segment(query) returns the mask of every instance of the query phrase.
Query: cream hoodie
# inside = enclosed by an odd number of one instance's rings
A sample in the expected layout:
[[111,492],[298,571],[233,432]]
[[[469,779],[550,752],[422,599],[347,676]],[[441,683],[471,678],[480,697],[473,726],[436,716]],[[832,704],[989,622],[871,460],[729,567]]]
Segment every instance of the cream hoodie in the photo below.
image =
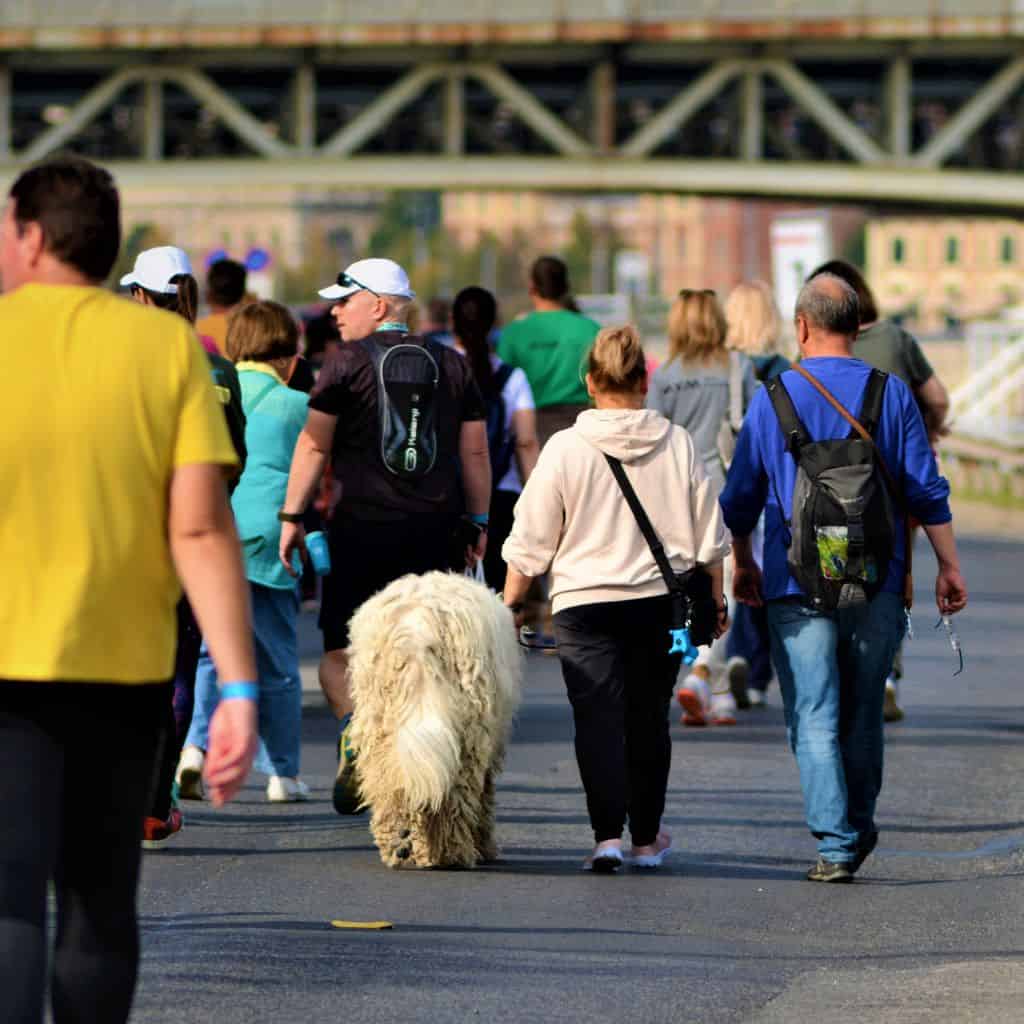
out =
[[730,547],[718,502],[718,492],[697,456],[689,434],[653,410],[591,410],[581,413],[573,427],[555,434],[543,449],[537,465],[515,507],[515,524],[501,551],[507,563],[526,576],[540,576],[550,569],[554,613],[578,605],[649,597],[667,593],[666,586],[640,530],[604,458],[605,453],[619,458],[676,571],[722,562]]

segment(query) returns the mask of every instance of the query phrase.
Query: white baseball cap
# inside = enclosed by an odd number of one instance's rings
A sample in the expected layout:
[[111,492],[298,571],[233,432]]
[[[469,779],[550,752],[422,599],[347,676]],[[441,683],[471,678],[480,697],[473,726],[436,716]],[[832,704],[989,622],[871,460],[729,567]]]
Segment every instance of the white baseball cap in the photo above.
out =
[[338,276],[336,283],[319,290],[318,294],[326,300],[335,301],[343,299],[363,289],[379,295],[387,295],[414,298],[415,294],[411,288],[408,276],[404,269],[392,260],[380,258],[370,258],[354,262]]
[[120,283],[122,287],[139,286],[154,293],[173,294],[177,293],[177,285],[171,281],[177,275],[192,274],[192,268],[188,256],[182,249],[172,246],[161,246],[142,251],[137,257],[132,271],[122,277]]

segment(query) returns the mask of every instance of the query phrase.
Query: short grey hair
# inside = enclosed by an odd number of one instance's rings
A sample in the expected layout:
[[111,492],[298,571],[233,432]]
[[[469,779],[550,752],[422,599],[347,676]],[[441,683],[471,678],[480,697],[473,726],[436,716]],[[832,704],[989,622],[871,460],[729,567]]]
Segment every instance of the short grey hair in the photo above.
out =
[[387,306],[389,318],[404,322],[408,316],[413,300],[406,296],[400,296],[385,294],[380,296]]
[[804,317],[808,323],[832,334],[848,337],[856,336],[859,326],[859,302],[856,292],[846,281],[834,274],[824,273],[816,276],[805,283],[798,296],[794,315]]

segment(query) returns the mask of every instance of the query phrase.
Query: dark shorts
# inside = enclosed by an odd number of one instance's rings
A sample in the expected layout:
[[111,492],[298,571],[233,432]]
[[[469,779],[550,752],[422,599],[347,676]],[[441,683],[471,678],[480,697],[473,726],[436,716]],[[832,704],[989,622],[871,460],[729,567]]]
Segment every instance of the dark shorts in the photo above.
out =
[[347,648],[349,643],[348,625],[351,617],[364,602],[396,579],[407,574],[421,574],[435,570],[446,571],[452,568],[454,551],[453,526],[450,520],[437,521],[407,520],[395,522],[381,522],[343,519],[332,522],[328,533],[332,572],[324,578],[319,626],[323,634],[325,652]]

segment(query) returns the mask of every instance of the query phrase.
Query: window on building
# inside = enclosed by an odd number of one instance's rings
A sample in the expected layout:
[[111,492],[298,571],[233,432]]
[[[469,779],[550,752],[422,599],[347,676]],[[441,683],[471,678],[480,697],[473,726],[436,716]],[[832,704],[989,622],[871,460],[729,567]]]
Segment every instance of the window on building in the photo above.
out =
[[949,264],[955,264],[959,262],[960,254],[960,250],[959,239],[952,237],[948,237],[946,241],[946,262]]
[[893,239],[892,244],[892,262],[896,264],[902,264],[905,259],[905,243],[903,239],[898,237]]
[[1001,261],[1005,264],[1013,264],[1015,261],[1015,241],[1013,237],[1009,236],[1004,236],[1001,241]]

